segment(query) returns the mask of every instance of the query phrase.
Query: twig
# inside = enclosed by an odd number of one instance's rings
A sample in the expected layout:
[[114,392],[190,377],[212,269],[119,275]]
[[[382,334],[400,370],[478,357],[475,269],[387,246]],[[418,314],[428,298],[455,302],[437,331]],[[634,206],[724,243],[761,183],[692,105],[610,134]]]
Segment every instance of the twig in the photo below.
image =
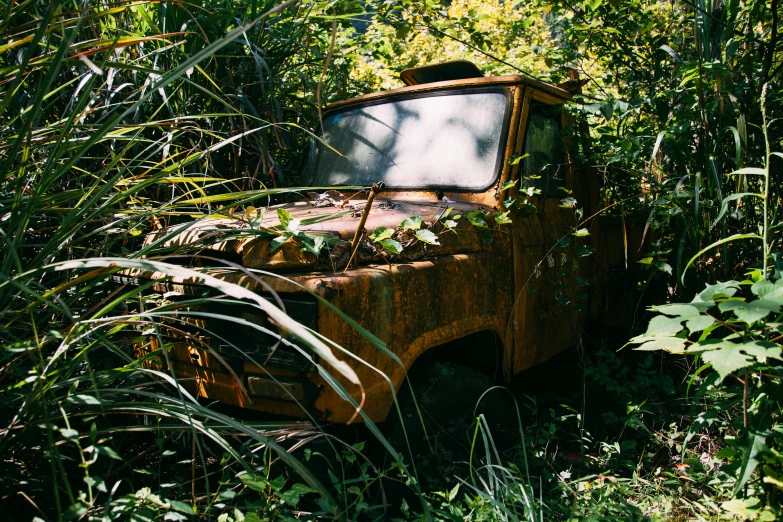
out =
[[383,184],[381,181],[372,185],[367,201],[363,210],[363,212],[352,243],[351,249],[352,253],[345,268],[344,273],[349,269],[360,244],[361,239],[364,234],[363,232],[366,221],[371,209],[373,201],[376,195],[381,191]]

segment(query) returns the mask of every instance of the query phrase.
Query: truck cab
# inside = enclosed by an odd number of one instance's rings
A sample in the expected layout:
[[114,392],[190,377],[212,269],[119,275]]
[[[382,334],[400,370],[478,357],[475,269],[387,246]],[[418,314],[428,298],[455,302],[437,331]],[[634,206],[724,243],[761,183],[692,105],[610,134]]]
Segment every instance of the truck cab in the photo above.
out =
[[[147,238],[175,254],[230,261],[231,267],[215,262],[209,273],[258,292],[327,342],[360,378],[360,387],[330,373],[326,363],[291,348],[291,343],[275,334],[276,325],[256,309],[215,299],[204,304],[197,334],[169,333],[136,346],[140,357],[166,346],[170,368],[200,397],[289,418],[312,418],[340,423],[354,420],[358,404],[375,423],[385,420],[394,403],[394,395],[419,360],[436,349],[446,357],[457,352],[506,380],[572,346],[584,321],[601,314],[603,305],[596,285],[606,268],[590,254],[600,247],[598,228],[585,219],[598,211],[598,185],[574,166],[576,126],[563,109],[573,96],[568,90],[521,75],[486,77],[469,62],[452,62],[403,72],[404,87],[338,102],[324,110],[307,177],[311,187],[299,201],[275,206],[247,208],[243,212],[167,228]],[[155,284],[173,301],[204,293],[199,286],[169,279]],[[220,319],[218,315],[240,317],[270,333]]]

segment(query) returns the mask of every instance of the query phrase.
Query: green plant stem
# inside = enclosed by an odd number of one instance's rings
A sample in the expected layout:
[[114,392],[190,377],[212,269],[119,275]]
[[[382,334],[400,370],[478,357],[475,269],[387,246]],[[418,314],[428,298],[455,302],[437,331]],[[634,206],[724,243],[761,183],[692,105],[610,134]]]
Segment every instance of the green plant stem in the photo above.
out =
[[768,126],[766,112],[766,98],[769,83],[765,83],[762,89],[761,100],[761,107],[763,124],[762,128],[765,141],[764,197],[763,200],[763,232],[762,236],[763,246],[763,269],[762,273],[764,278],[767,278],[769,245],[768,242],[769,216],[768,206],[769,202],[770,176],[770,168],[771,150],[768,131]]

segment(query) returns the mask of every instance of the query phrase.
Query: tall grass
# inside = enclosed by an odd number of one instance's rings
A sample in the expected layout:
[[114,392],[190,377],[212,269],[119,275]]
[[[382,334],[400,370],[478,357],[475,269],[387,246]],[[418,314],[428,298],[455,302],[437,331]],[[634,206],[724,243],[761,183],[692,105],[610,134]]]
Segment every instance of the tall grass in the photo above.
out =
[[[0,49],[0,83],[4,87],[0,109],[2,275],[0,279],[0,335],[3,341],[0,404],[3,497],[23,519],[65,520],[86,517],[181,518],[197,512],[211,518],[232,511],[225,505],[240,488],[256,491],[269,510],[295,510],[302,494],[321,498],[312,507],[339,519],[357,508],[346,492],[346,464],[334,469],[335,484],[324,484],[302,460],[301,445],[282,441],[300,429],[281,433],[279,422],[243,422],[198,402],[174,376],[133,358],[131,344],[150,335],[163,339],[164,322],[182,317],[147,285],[132,287],[114,285],[110,277],[122,268],[154,269],[169,276],[187,275],[231,299],[249,299],[261,313],[269,314],[301,343],[320,355],[319,371],[338,388],[333,372],[358,385],[352,369],[320,338],[253,293],[186,268],[154,260],[155,245],[143,246],[142,237],[173,222],[202,217],[295,191],[282,185],[296,168],[275,151],[304,146],[301,110],[318,84],[305,75],[319,70],[322,33],[311,15],[327,16],[326,6],[290,0],[277,6],[265,1],[242,7],[218,3],[201,6],[172,2],[3,3],[3,45]],[[191,455],[171,467],[160,465],[170,455]],[[325,437],[330,453],[342,457],[344,449]],[[166,357],[164,348],[148,358]],[[302,441],[315,436],[304,429]],[[142,309],[127,308],[141,300]],[[258,508],[248,508],[248,521]]]

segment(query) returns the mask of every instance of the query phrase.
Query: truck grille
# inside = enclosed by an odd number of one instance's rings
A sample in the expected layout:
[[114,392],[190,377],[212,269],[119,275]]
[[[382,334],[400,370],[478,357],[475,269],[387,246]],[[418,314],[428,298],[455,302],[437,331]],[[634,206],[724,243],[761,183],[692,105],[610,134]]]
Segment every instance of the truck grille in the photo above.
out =
[[[261,365],[298,371],[309,371],[314,369],[313,363],[298,350],[289,344],[296,340],[289,341],[261,331],[250,324],[258,325],[276,334],[279,330],[269,319],[266,314],[253,305],[226,301],[218,298],[209,298],[197,305],[189,303],[194,296],[167,296],[170,301],[183,304],[175,318],[163,320],[172,328],[163,328],[161,333],[169,337],[172,343],[181,343],[184,338],[187,344],[199,350],[206,350],[210,348],[218,353],[229,363],[241,363],[250,360]],[[286,314],[310,329],[315,330],[317,325],[317,303],[296,299],[282,298]],[[277,300],[264,296],[273,306],[278,306]],[[304,347],[312,359],[317,362],[317,357]],[[242,319],[247,325],[228,318]]]

